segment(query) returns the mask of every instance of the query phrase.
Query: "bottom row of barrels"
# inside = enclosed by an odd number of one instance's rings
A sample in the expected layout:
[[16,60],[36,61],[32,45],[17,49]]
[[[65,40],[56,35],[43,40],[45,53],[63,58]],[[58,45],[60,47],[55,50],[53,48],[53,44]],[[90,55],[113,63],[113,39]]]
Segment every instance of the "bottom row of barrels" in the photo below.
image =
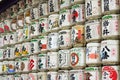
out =
[[120,80],[119,75],[120,77],[120,70],[119,72],[120,66],[103,66],[102,68],[100,67],[87,67],[83,70],[61,70],[57,72],[57,71],[42,72],[34,73],[22,74],[6,75],[1,75],[0,78],[2,80]]

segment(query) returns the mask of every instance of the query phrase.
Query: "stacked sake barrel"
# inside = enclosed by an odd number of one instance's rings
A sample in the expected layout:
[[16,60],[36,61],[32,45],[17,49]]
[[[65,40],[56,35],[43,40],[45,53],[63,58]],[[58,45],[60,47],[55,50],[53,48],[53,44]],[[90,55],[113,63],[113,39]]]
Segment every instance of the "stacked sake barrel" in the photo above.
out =
[[[109,1],[111,0],[59,0],[61,1],[55,0],[49,0],[46,2],[39,2],[39,0],[25,0],[21,0],[5,12],[1,14],[0,33],[1,31],[0,40],[0,78],[3,80],[61,80],[100,80],[119,80],[119,74],[120,76],[119,68],[120,64],[119,55],[119,8],[119,0]],[[3,14],[8,12],[11,14]]]

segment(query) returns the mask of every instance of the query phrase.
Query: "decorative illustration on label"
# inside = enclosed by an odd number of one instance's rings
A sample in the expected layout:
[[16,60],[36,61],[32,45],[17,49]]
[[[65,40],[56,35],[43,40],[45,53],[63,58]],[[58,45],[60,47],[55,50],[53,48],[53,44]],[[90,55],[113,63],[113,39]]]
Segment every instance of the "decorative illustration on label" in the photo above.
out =
[[[86,63],[98,63],[100,60],[100,44],[98,43],[89,43],[87,44],[86,53]],[[93,46],[92,47],[92,45],[93,45]]]
[[102,80],[119,80],[118,70],[117,72],[116,68],[118,66],[104,66],[102,69]]
[[43,51],[47,50],[47,36],[41,36],[39,37],[40,39],[38,42],[39,48],[42,52]]
[[84,79],[87,80],[94,80],[92,79],[98,80],[102,80],[99,78],[101,78],[100,74],[101,74],[98,67],[87,67],[85,68]]
[[70,62],[72,67],[79,66],[84,66],[85,64],[85,55],[84,48],[72,48],[70,51]]
[[82,43],[80,44],[84,43],[84,26],[78,25],[73,27],[72,26],[71,35],[71,39],[73,43],[73,44]]
[[14,61],[9,61],[8,66],[8,73],[12,73],[16,71],[15,70]]

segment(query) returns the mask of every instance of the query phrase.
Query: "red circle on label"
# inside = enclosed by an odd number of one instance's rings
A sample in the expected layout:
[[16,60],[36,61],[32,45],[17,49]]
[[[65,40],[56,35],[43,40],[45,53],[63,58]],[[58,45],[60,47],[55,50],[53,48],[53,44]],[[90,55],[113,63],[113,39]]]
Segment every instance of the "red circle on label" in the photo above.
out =
[[[79,59],[78,55],[76,53],[72,53],[71,55],[71,59],[70,59],[72,67],[73,66],[74,66],[78,63]],[[74,57],[74,61],[75,60],[73,64],[72,59],[72,57]]]

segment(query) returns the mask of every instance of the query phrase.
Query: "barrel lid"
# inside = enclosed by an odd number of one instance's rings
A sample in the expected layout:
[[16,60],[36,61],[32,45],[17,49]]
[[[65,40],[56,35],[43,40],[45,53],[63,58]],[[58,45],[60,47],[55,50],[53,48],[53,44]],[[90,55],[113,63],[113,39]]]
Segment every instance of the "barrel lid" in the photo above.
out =
[[83,72],[85,70],[70,70],[70,72]]
[[31,42],[37,42],[39,40],[35,39],[32,39]]
[[39,21],[40,22],[44,21],[44,20],[48,18],[40,18]]
[[91,71],[98,70],[100,68],[98,67],[87,67],[86,66],[85,71]]
[[54,18],[56,16],[60,17],[59,16],[59,14],[52,14],[48,17],[50,18]]
[[119,40],[105,40],[100,43],[102,44],[119,44]]
[[94,20],[90,20],[84,23],[87,24],[91,24],[96,23],[100,23],[101,19],[98,19]]
[[119,20],[120,16],[119,14],[109,14],[111,15],[106,15],[102,17],[103,21],[105,19],[109,19],[118,18]]
[[88,42],[87,47],[92,46],[100,46],[100,43],[89,43]]
[[38,57],[42,57],[46,56],[46,54],[38,54]]

